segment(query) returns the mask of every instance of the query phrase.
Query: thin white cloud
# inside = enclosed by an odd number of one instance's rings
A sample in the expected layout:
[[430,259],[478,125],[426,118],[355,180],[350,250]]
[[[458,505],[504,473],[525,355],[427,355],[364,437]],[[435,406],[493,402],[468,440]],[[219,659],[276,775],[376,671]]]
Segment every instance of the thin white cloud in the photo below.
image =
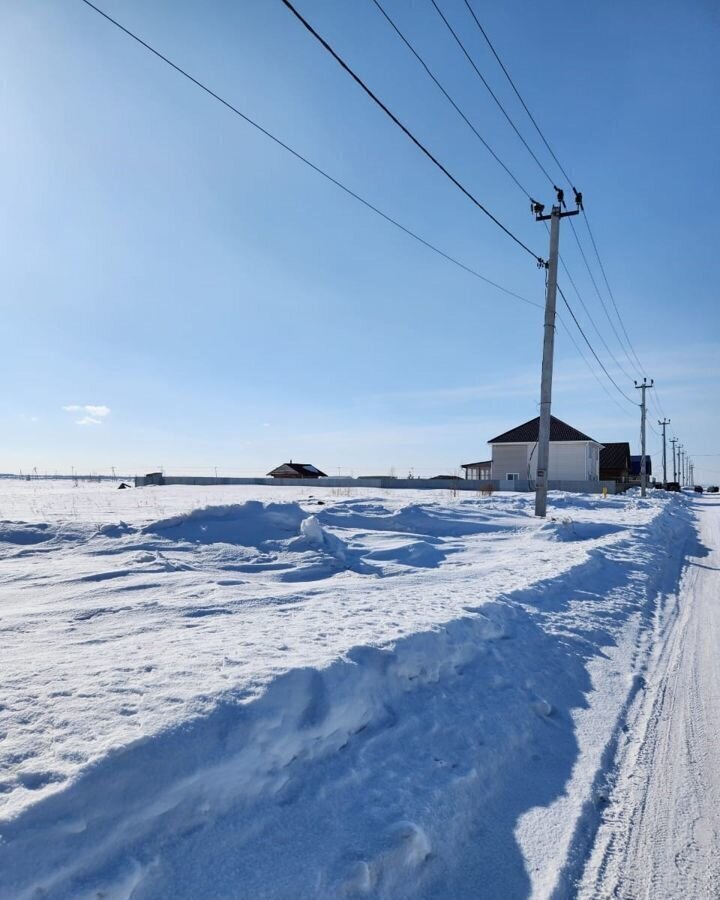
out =
[[69,413],[84,413],[81,417],[74,422],[82,426],[102,424],[102,420],[110,414],[110,408],[104,405],[84,405],[72,404],[61,407],[63,410]]

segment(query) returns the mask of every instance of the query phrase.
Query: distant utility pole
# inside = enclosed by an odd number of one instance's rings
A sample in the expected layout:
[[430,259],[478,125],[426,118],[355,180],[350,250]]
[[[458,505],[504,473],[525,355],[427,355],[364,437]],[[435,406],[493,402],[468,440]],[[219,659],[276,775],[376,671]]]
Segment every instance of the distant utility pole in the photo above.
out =
[[694,486],[694,466],[692,462],[690,462],[689,469],[689,482],[690,486]]
[[678,444],[678,480],[683,487],[683,448],[681,444]]
[[676,455],[675,445],[679,439],[673,438],[670,442],[673,446],[672,445],[673,461],[673,481],[677,482]]
[[557,279],[559,248],[560,220],[564,217],[578,215],[582,207],[582,194],[574,190],[576,209],[571,211],[566,209],[563,190],[556,187],[557,204],[552,206],[550,215],[544,215],[545,205],[531,199],[531,211],[538,222],[550,221],[550,239],[549,256],[546,266],[546,295],[541,384],[541,395],[537,458],[535,516],[546,517],[548,482],[552,381],[556,309]]
[[665,419],[661,420],[658,420],[658,424],[662,427],[663,431],[663,486],[667,486],[667,469],[666,446],[666,425],[670,423],[671,419]]
[[654,386],[654,379],[648,383],[646,378],[643,378],[643,382],[639,384],[635,380],[635,388],[642,391],[641,414],[641,463],[640,467],[641,485],[641,497],[646,497],[646,491],[647,476],[646,467],[646,390]]

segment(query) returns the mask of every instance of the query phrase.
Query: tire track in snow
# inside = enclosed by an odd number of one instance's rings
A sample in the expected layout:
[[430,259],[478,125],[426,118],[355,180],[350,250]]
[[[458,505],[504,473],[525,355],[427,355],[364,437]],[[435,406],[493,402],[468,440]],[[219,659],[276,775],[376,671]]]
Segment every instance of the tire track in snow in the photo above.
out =
[[628,741],[620,753],[614,791],[579,890],[581,900],[616,898],[627,900],[661,900],[680,897],[715,898],[720,896],[720,757],[716,738],[720,731],[720,709],[717,702],[720,667],[717,648],[720,643],[720,507],[699,500],[700,531],[706,550],[699,549],[688,561],[680,592],[678,615],[635,710]]

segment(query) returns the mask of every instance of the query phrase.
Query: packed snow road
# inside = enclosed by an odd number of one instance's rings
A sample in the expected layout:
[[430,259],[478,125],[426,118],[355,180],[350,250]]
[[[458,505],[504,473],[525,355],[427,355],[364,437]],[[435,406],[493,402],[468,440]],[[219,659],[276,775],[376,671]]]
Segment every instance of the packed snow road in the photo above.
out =
[[0,894],[1,900],[338,900],[480,900],[574,896],[603,813],[607,778],[631,712],[675,621],[680,572],[697,532],[688,498],[656,493],[646,499],[552,494],[547,521],[535,519],[531,495],[455,496],[450,492],[337,491],[323,488],[150,488],[118,492],[107,485],[8,482],[0,486]]
[[707,497],[693,501],[700,521],[700,544],[690,555],[681,586],[677,618],[649,670],[645,690],[640,693],[629,720],[626,741],[619,754],[620,763],[610,801],[579,892],[582,898],[625,898],[629,900],[700,900],[720,898],[720,499]]

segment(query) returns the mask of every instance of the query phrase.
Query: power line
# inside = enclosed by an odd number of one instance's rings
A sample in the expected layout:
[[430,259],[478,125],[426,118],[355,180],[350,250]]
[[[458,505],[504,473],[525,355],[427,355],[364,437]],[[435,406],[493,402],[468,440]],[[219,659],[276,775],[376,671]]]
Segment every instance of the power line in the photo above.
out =
[[590,362],[575,339],[569,327],[558,313],[557,317],[571,341],[575,347],[579,355],[583,360],[594,377],[602,389],[613,403],[624,413],[628,412],[626,408],[620,404],[619,400],[608,389],[605,383],[600,377],[592,366]]
[[567,277],[570,282],[579,301],[595,331],[609,355],[617,367],[628,377],[627,374],[613,353],[594,320],[562,256],[560,254],[559,259]]
[[560,262],[571,285],[580,303],[602,344],[610,357],[620,371],[627,376],[627,374],[613,353],[591,314],[562,256],[560,256]]
[[586,212],[583,216],[597,259],[604,281],[612,302],[618,319],[632,354],[638,366],[640,373],[644,375],[644,369],[633,347],[621,316],[606,274],[590,224]]
[[591,352],[605,374],[620,394],[629,402],[635,406],[637,405],[618,385],[612,377],[602,362],[586,335],[575,315],[563,291],[558,284],[558,290],[572,318]]
[[[573,223],[571,222],[571,229],[592,284],[599,299],[605,315],[618,342],[632,368],[634,365],[628,356],[627,351],[612,320],[609,311],[600,291],[592,271],[576,230]],[[616,361],[623,374],[630,380],[632,380],[626,369]]]
[[529,191],[524,187],[513,173],[486,141],[446,89],[437,78],[425,61],[384,8],[378,0],[371,0],[375,5],[402,41],[418,61],[427,74],[443,94],[455,110],[459,114],[478,139],[495,160],[503,169],[527,198],[531,197]]
[[[90,8],[228,109],[324,178],[369,209],[441,257],[477,278],[519,301],[542,310],[542,305],[526,298],[493,281],[439,248],[416,233],[371,203],[325,171],[249,117],[134,33],[121,24],[88,0],[81,0]],[[561,289],[558,289],[577,327],[604,373],[616,388],[628,401],[632,402],[611,377],[581,327]],[[564,322],[561,318],[563,325],[576,348],[596,378],[597,376]],[[598,380],[610,397],[611,396],[600,380]]]
[[[501,102],[492,90],[458,35],[449,22],[435,0],[431,0],[432,5],[466,57],[479,78],[503,113],[513,129],[548,180],[554,186],[554,181],[523,137]],[[464,0],[466,5],[519,99],[553,158],[573,189],[572,181],[566,173],[522,98],[509,73],[499,57],[468,1]],[[628,354],[609,313],[575,229],[571,220],[572,230],[593,285],[612,329],[623,351]],[[593,320],[574,283],[574,288],[592,324],[615,363],[628,379],[633,380],[614,355]],[[569,277],[568,269],[563,260],[563,266]],[[628,361],[633,365],[628,356]]]
[[535,259],[540,265],[544,264],[542,257],[535,253],[495,216],[456,178],[449,171],[377,96],[331,46],[298,11],[289,0],[281,0],[305,28],[322,46],[376,104],[403,132],[434,165],[478,208],[517,244]]
[[259,124],[167,57],[88,0],[82,0],[86,5],[210,96],[283,149],[351,197],[412,238],[435,253],[468,273],[508,295],[526,304],[542,309],[542,305],[526,298],[493,281],[444,251],[409,228],[351,189]]
[[499,65],[524,109],[550,154],[562,173],[569,185],[573,188],[573,182],[556,155],[529,109],[509,73],[498,54],[496,50],[468,0],[464,0],[466,6]]
[[430,1],[445,25],[448,29],[477,75],[516,134],[552,186],[554,181],[525,139],[484,77],[458,35],[439,7],[435,0]]
[[[522,106],[550,154],[570,186],[574,189],[573,181],[560,161],[549,143],[535,118],[532,114],[509,72],[503,62],[469,1],[464,0],[465,5],[516,95]],[[589,219],[586,212],[584,217],[589,236],[609,295],[628,347],[636,363],[628,359],[632,366],[637,365],[639,374],[644,375],[644,369],[635,351],[621,315],[612,290],[590,226]],[[576,238],[592,281],[604,307],[604,301],[598,289],[576,234]],[[608,319],[621,347],[626,354],[625,348],[606,309]]]

